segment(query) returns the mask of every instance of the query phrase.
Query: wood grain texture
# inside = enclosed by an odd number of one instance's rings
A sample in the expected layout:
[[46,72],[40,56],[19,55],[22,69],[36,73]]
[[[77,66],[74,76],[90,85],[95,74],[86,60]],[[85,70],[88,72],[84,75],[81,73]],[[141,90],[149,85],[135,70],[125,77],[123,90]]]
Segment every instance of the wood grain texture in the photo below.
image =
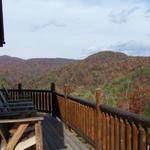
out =
[[43,135],[42,130],[41,123],[39,120],[36,124],[35,122],[35,130],[36,144],[36,150],[43,150]]
[[17,130],[9,141],[5,149],[6,150],[13,150],[19,140],[28,126],[30,124],[26,123],[22,123],[22,125],[21,123]]

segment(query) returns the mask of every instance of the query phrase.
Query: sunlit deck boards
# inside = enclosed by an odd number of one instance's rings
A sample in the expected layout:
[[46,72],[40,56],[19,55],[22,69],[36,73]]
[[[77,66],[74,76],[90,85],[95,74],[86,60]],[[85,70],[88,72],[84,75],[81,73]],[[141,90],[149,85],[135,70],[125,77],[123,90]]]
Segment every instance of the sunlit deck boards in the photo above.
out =
[[89,149],[89,145],[86,144],[81,141],[82,140],[78,138],[75,133],[70,131],[66,128],[64,126],[62,123],[53,117],[45,117],[45,118],[42,124],[43,130],[43,140],[44,150],[65,150],[63,149],[72,150],[87,150]]

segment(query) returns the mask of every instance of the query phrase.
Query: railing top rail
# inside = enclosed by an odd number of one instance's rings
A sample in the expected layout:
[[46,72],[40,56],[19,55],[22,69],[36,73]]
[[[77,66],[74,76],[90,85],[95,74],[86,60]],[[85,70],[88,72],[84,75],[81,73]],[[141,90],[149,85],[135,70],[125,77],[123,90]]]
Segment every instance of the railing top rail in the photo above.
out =
[[137,114],[125,111],[122,111],[124,110],[118,108],[114,108],[110,106],[104,104],[100,105],[100,107],[101,111],[109,114],[120,118],[128,121],[132,123],[133,122],[138,125],[140,125],[147,128],[147,127],[150,128],[150,119],[139,115]]
[[[73,101],[79,103],[83,105],[85,105],[89,107],[95,108],[96,106],[97,105],[93,102],[88,100],[82,99],[78,97],[72,96],[68,96],[66,97]],[[56,91],[52,92],[58,95],[58,96],[65,97],[65,95],[61,93],[55,92]]]
[[[22,91],[28,92],[32,91],[35,92],[52,92],[52,90],[48,90],[34,89],[22,89]],[[17,89],[6,89],[9,91],[20,91]],[[2,91],[5,89],[0,89]]]
[[88,100],[82,99],[78,97],[72,96],[68,96],[69,99],[73,101],[77,102],[84,105],[94,108],[96,107],[96,104],[93,102]]

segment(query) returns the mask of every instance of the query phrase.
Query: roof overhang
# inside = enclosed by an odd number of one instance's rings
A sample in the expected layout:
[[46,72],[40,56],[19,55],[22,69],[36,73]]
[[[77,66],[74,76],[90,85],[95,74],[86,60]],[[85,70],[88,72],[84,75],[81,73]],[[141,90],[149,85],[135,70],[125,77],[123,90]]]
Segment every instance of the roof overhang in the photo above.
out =
[[3,13],[2,0],[0,0],[0,47],[3,47],[3,44],[5,44],[4,37],[4,31],[3,18]]

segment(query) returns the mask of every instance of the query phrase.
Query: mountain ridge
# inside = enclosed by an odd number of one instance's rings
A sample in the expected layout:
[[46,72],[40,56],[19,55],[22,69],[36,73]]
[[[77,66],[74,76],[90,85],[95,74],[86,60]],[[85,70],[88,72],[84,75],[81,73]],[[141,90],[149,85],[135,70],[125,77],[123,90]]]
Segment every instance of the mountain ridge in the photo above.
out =
[[[80,60],[58,59],[60,58],[54,59],[41,59],[37,58],[26,60],[22,60],[15,58],[11,58],[4,56],[5,59],[4,64],[0,56],[0,85],[4,84],[4,85],[8,87],[15,88],[19,81],[22,83],[24,88],[45,89],[50,89],[51,85],[51,82],[55,82],[57,87],[57,91],[62,91],[64,84],[69,84],[71,88],[71,94],[73,95],[82,97],[86,99],[95,99],[95,89],[100,87],[105,91],[107,98],[107,102],[112,105],[119,105],[117,101],[124,101],[120,104],[124,104],[127,99],[136,101],[135,97],[142,101],[141,94],[147,95],[146,100],[141,104],[143,104],[141,112],[143,112],[146,104],[150,103],[148,98],[150,94],[149,92],[150,90],[150,76],[149,78],[150,70],[150,57],[138,56],[129,56],[123,53],[107,51],[103,51],[89,56],[84,59]],[[149,111],[145,112],[150,115],[149,108],[146,109]]]
[[[150,66],[150,57],[130,56],[120,52],[104,51],[99,52],[89,56],[84,59],[80,60],[67,59],[61,58],[35,58],[24,60],[16,57],[12,57],[4,55],[5,56],[0,56],[0,63],[1,75],[5,76],[7,81],[8,75],[10,80],[11,76],[15,82],[23,80],[29,80],[29,76],[30,77],[32,81],[24,85],[28,86],[28,84],[32,82],[32,86],[30,85],[29,87],[40,88],[42,87],[39,85],[43,82],[46,84],[46,79],[49,82],[53,81],[57,82],[59,86],[60,86],[66,83],[70,84],[74,87],[81,86],[91,86],[91,85],[95,87],[103,84],[104,82],[109,81],[127,74],[139,67],[144,66]],[[14,71],[17,76],[13,76]],[[43,88],[48,86],[43,84]],[[40,83],[39,84],[35,83],[36,81]],[[3,59],[8,61],[4,61],[3,65]],[[25,83],[25,81],[22,82]]]
[[32,87],[32,85],[29,85],[30,81],[28,80],[34,80],[35,82],[36,78],[38,78],[50,71],[55,70],[64,66],[70,63],[72,63],[76,61],[76,60],[71,59],[57,58],[37,58],[27,59],[27,60],[15,57],[13,57],[6,55],[2,55],[4,56],[0,56],[0,66],[1,74],[0,72],[1,79],[5,80],[9,83],[14,87],[15,87],[18,82],[22,82],[25,86],[26,87]]

